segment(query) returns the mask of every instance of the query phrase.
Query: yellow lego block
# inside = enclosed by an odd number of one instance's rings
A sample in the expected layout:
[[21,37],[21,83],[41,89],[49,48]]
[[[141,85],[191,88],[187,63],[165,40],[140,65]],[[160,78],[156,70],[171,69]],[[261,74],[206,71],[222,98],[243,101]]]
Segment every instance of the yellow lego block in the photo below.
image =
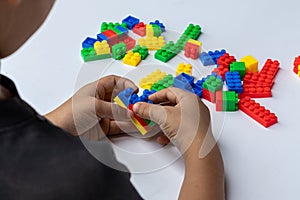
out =
[[162,48],[164,45],[165,47],[165,40],[163,36],[158,36],[160,37],[152,37],[140,38],[139,41],[138,40],[140,46],[144,46],[148,48],[148,50],[158,50]]
[[198,46],[199,46],[199,55],[202,51],[202,42],[192,39],[190,39],[189,38],[188,43],[194,44]]
[[180,63],[178,66],[177,70],[176,71],[176,76],[177,76],[182,73],[185,73],[191,76],[192,76],[192,66],[191,64],[187,64],[185,65],[184,63]]
[[258,72],[258,60],[256,60],[253,56],[249,55],[240,59],[241,62],[245,62],[246,70],[246,72],[254,72],[252,73]]
[[94,48],[96,52],[97,56],[98,55],[110,54],[110,47],[106,40],[101,41],[103,42],[98,41],[94,43]]
[[123,63],[126,64],[133,66],[137,66],[141,61],[141,56],[140,54],[136,52],[136,53],[131,52],[133,51],[129,51],[125,56],[123,59]]
[[152,85],[167,76],[167,74],[166,73],[161,71],[158,68],[157,70],[151,73],[145,77],[140,80],[139,85],[141,88],[151,90]]
[[300,78],[300,65],[298,65],[298,75]]
[[154,31],[152,25],[147,24],[146,27],[146,37],[154,37]]

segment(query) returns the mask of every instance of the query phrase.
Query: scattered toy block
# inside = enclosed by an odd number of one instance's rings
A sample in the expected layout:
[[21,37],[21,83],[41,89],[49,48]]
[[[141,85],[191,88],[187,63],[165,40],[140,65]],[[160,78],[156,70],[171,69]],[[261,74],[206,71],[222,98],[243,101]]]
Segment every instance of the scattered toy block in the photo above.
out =
[[163,32],[165,32],[165,28],[164,24],[159,21],[160,20],[155,20],[154,22],[150,22],[151,25],[155,25],[154,24],[160,27],[160,30]]
[[202,98],[212,103],[215,103],[216,101],[216,93],[210,91],[204,88],[202,90]]
[[83,48],[81,51],[81,55],[85,63],[86,62],[87,62],[99,60],[106,59],[111,57],[110,54],[105,54],[97,55],[97,54],[94,48],[90,47],[92,48]]
[[253,57],[252,55],[247,55],[249,56],[246,56],[240,59],[240,61],[245,63],[246,68],[246,72],[254,72],[252,73],[258,72],[258,60]]
[[116,60],[120,60],[125,56],[126,52],[126,46],[124,42],[122,42],[113,46],[112,47],[112,57]]
[[295,74],[298,74],[298,68],[300,64],[300,56],[299,56],[295,58],[294,63],[294,69],[293,70]]
[[132,16],[129,16],[122,20],[123,21],[121,22],[126,24],[128,29],[131,30],[133,29],[135,25],[139,23],[140,21],[139,19]]
[[199,56],[201,52],[202,44],[201,42],[191,39],[186,43],[184,50],[185,51],[184,54],[187,58],[197,59]]
[[191,64],[187,64],[185,65],[184,63],[180,63],[178,66],[177,70],[176,71],[176,76],[177,76],[182,73],[185,73],[191,76],[192,74],[192,66]]
[[145,46],[146,47],[150,50],[158,50],[162,48],[164,45],[165,47],[165,40],[163,36],[158,36],[160,37],[151,37],[141,38],[137,41],[139,41],[139,45],[141,46]]
[[202,30],[200,26],[199,25],[189,24],[189,25],[186,29],[183,34],[189,37],[189,39],[192,39],[197,40],[202,32]]
[[203,85],[203,89],[204,88],[214,93],[219,90],[222,90],[223,86],[223,80],[221,78],[211,75],[213,76],[208,76],[210,77],[206,79]]
[[229,68],[229,67],[232,63],[236,61],[235,57],[233,56],[231,56],[227,53],[226,53],[218,59],[217,64],[220,65],[225,66],[223,67]]
[[126,46],[126,50],[129,51],[135,47],[136,43],[136,41],[131,37],[127,35],[127,36],[124,37],[122,41],[123,42],[124,42]]
[[101,42],[98,41],[94,43],[94,48],[97,54],[97,55],[110,54],[111,52],[110,47],[106,40],[104,40]]
[[209,54],[205,52],[202,52],[200,55],[200,59],[202,63],[204,66],[215,65],[215,63]]
[[252,84],[254,83],[244,83],[243,86],[243,93],[239,94],[239,98],[241,99],[247,96],[249,96],[251,98],[267,98],[272,97],[272,95],[271,88],[266,84],[258,83]]
[[125,56],[123,59],[123,63],[129,65],[133,66],[137,66],[141,61],[141,55],[138,53],[134,53],[131,51],[129,51]]
[[276,60],[272,61],[271,59],[267,59],[267,60],[260,72],[260,74],[261,76],[266,75],[268,78],[273,80],[274,81],[277,74],[279,70],[280,63]]
[[117,22],[116,23],[110,22],[103,22],[101,25],[101,29],[100,31],[102,32],[113,29],[114,28],[118,26],[121,26],[125,29],[127,29],[127,25],[124,23],[121,24]]
[[153,84],[159,81],[160,80],[162,80],[166,75],[166,73],[161,71],[158,68],[157,70],[151,73],[144,78],[141,79],[139,83],[139,86],[144,89],[148,89],[150,90]]
[[88,49],[89,48],[94,47],[94,43],[98,41],[99,41],[99,40],[89,37],[87,37],[82,43],[82,48]]
[[217,60],[226,53],[226,50],[222,49],[223,50],[218,51],[220,50],[210,51],[209,50],[208,54],[211,58],[213,60],[214,64],[217,64]]
[[165,63],[172,59],[173,58],[181,51],[179,46],[178,46],[171,41],[170,42],[160,49],[155,53],[155,57],[156,59],[161,61]]
[[232,62],[234,63],[230,64],[230,72],[232,72],[237,71],[240,75],[241,80],[243,80],[245,76],[246,72],[246,67],[244,62]]
[[139,53],[141,56],[142,60],[145,60],[149,54],[149,52],[147,48],[148,47],[142,47],[139,45],[137,45],[133,50],[134,53]]
[[174,86],[174,77],[170,74],[168,74],[168,75],[164,77],[164,78],[160,80],[156,83],[153,84],[151,88],[152,91],[160,91],[166,88]]
[[134,33],[142,37],[146,36],[146,26],[143,22],[139,22],[141,23],[136,24],[132,30]]
[[273,113],[270,112],[270,110],[266,109],[258,103],[253,100],[249,97],[245,97],[239,101],[239,109],[256,121],[262,125],[267,128],[278,122],[278,120],[277,116]]
[[221,76],[223,80],[225,80],[225,76],[228,71],[229,73],[229,68],[227,67],[222,66],[224,65],[218,65],[218,67],[213,70],[213,73],[215,73],[220,76]]
[[194,84],[194,77],[191,76],[187,74],[183,73],[181,73],[181,74],[175,77],[174,82],[174,87],[182,89],[189,92],[193,92],[193,87],[192,87]]
[[227,72],[225,76],[226,81],[226,85],[227,85],[229,91],[234,91],[239,94],[243,92],[243,86],[241,80],[241,78],[239,72],[235,71],[233,72]]

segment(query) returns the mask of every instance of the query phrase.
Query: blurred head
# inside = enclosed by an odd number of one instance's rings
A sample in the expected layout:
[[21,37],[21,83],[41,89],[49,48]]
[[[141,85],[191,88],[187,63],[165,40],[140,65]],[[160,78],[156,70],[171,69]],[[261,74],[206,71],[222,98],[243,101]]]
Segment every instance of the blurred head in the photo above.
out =
[[55,0],[0,0],[0,58],[6,57],[10,55],[20,48],[40,26],[45,20],[53,5]]

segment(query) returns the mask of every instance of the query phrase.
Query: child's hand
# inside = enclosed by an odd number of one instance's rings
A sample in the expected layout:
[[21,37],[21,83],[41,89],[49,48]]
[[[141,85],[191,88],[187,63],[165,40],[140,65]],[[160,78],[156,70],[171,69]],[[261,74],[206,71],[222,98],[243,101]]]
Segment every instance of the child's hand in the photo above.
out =
[[194,141],[203,141],[207,133],[211,134],[210,121],[210,117],[209,110],[197,96],[193,94],[189,93],[177,88],[168,88],[152,95],[148,98],[155,103],[161,103],[168,102],[168,104],[172,104],[175,106],[164,106],[152,104],[142,103],[138,103],[134,105],[133,110],[136,114],[143,118],[152,120],[157,123],[165,134],[178,148],[183,154],[188,149]]
[[45,116],[47,118],[53,123],[70,133],[74,135],[83,135],[88,138],[94,140],[99,140],[102,136],[107,135],[119,134],[125,132],[135,132],[137,131],[130,120],[132,114],[131,111],[125,109],[112,102],[113,98],[120,92],[126,88],[130,87],[135,89],[137,92],[138,88],[131,81],[117,76],[108,76],[85,86],[78,91],[75,95],[62,105],[55,110]]

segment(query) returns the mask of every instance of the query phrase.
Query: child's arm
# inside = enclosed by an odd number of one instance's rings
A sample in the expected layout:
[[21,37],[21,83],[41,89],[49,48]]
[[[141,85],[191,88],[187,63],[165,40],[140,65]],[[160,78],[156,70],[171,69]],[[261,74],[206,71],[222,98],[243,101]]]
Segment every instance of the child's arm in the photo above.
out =
[[222,157],[211,131],[209,110],[197,96],[175,88],[169,88],[154,94],[149,97],[154,103],[170,102],[176,106],[162,106],[143,103],[136,104],[133,109],[135,113],[141,117],[152,120],[158,124],[166,135],[177,147],[183,155],[185,163],[185,176],[179,198],[182,199],[198,199],[221,200],[225,199],[224,188],[224,173]]

